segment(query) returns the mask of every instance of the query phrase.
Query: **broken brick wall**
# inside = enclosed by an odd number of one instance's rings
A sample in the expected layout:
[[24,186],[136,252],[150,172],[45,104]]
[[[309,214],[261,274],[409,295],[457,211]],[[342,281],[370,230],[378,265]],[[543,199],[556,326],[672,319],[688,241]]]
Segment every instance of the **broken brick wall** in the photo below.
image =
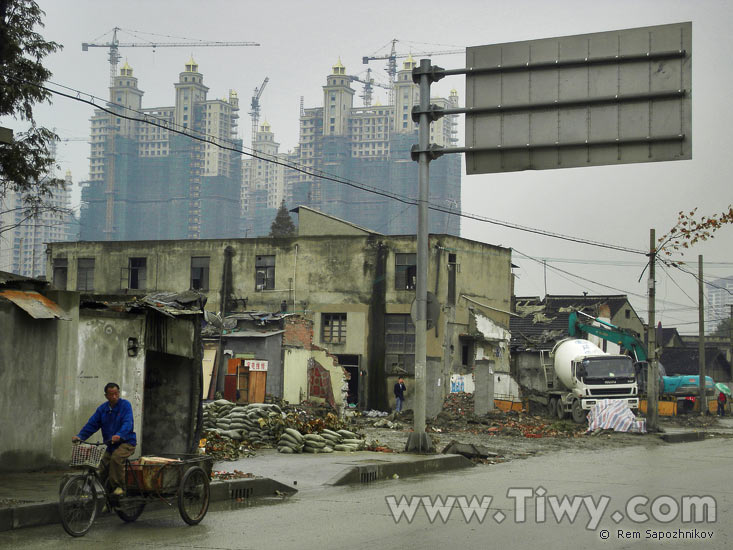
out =
[[337,358],[326,350],[313,344],[313,322],[305,318],[293,316],[287,318],[284,323],[283,345],[284,349],[283,357],[284,375],[283,398],[290,403],[296,403],[313,398],[326,403],[339,410],[345,406],[347,390],[347,371],[339,366]]

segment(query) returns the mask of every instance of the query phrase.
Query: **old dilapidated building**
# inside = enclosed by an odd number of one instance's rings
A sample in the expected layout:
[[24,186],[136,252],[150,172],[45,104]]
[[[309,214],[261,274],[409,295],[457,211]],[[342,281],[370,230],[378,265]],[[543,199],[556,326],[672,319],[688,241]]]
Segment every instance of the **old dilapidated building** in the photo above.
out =
[[[301,206],[298,211],[298,235],[289,238],[53,243],[48,248],[48,270],[56,287],[96,293],[148,293],[152,291],[198,289],[208,297],[207,309],[227,315],[248,310],[297,312],[313,322],[314,344],[337,357],[340,364],[357,373],[359,407],[389,409],[392,398],[391,386],[399,375],[413,376],[415,330],[410,313],[415,296],[416,262],[416,239],[414,235],[383,235]],[[512,292],[511,249],[447,235],[429,235],[428,288],[435,298],[427,343],[428,379],[436,382],[428,387],[428,414],[436,411],[450,388],[450,375],[474,370],[475,342],[480,339],[487,358],[506,357],[506,347],[471,330],[471,308],[501,327],[508,328]]]
[[165,452],[190,452],[196,447],[200,420],[201,371],[200,302],[182,307],[174,302],[136,300],[118,296],[116,301],[92,299],[75,291],[52,290],[43,281],[21,278],[0,272],[0,382],[3,392],[0,402],[0,431],[3,441],[0,457],[0,471],[24,471],[67,463],[71,453],[71,437],[77,433],[104,398],[103,388],[108,381],[120,384],[122,396],[132,403],[139,452],[150,454]]

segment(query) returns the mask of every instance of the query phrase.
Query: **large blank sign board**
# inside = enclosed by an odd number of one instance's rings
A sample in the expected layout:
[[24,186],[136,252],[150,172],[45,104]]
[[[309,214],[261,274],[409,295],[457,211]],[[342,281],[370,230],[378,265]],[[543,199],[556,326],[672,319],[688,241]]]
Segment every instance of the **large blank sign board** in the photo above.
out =
[[466,107],[466,171],[471,174],[692,159],[691,127],[691,22],[467,48]]

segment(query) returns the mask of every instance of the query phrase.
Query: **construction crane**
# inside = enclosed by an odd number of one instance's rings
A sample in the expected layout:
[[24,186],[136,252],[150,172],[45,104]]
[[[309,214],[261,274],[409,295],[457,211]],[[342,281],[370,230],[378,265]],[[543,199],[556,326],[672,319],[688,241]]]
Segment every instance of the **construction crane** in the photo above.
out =
[[265,77],[261,85],[254,89],[254,94],[251,99],[251,111],[249,112],[252,122],[252,148],[254,149],[258,127],[260,111],[260,98],[269,80],[269,77]]
[[376,60],[386,60],[388,61],[386,70],[389,76],[390,82],[395,82],[397,71],[397,58],[406,58],[410,56],[419,57],[441,55],[446,55],[465,54],[465,49],[428,52],[415,52],[404,54],[396,54],[396,44],[399,39],[392,39],[391,51],[388,55],[372,56],[365,56],[362,58],[363,64],[367,64],[371,61]]
[[391,91],[392,86],[376,82],[371,76],[371,68],[368,68],[366,78],[362,79],[357,76],[349,75],[349,78],[353,81],[360,82],[365,86],[361,96],[365,107],[371,106],[373,87],[377,86]]
[[82,51],[88,51],[89,48],[97,47],[109,49],[110,77],[110,86],[114,86],[114,79],[117,74],[117,67],[121,57],[119,53],[119,47],[144,47],[148,48],[169,47],[215,47],[246,46],[260,46],[260,43],[250,42],[222,42],[216,41],[206,42],[202,41],[182,42],[119,42],[117,35],[118,31],[124,30],[116,26],[112,32],[112,41],[103,43],[91,42],[86,42],[82,43]]

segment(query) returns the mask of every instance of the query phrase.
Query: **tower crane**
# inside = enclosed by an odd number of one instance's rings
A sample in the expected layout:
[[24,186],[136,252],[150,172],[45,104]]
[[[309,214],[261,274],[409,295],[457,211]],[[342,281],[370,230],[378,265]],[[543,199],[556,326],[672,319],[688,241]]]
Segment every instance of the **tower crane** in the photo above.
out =
[[202,41],[182,42],[120,42],[117,37],[117,32],[124,29],[118,27],[114,27],[112,33],[112,41],[102,43],[96,42],[82,43],[82,51],[87,51],[92,47],[109,48],[109,53],[108,57],[110,65],[110,86],[114,85],[114,79],[117,74],[117,67],[121,57],[119,53],[119,47],[145,47],[154,49],[160,47],[219,47],[242,46],[260,46],[260,44],[255,42],[228,42],[214,41],[206,42]]
[[350,74],[349,77],[352,81],[360,82],[365,86],[361,96],[365,107],[371,106],[373,86],[377,86],[391,91],[391,86],[377,82],[371,77],[371,68],[368,68],[366,78],[364,79]]
[[387,60],[387,72],[391,82],[395,82],[397,71],[397,59],[409,57],[411,54],[413,57],[422,56],[444,55],[465,54],[465,49],[451,50],[428,52],[416,52],[405,54],[400,54],[396,53],[396,44],[399,39],[392,39],[391,51],[388,55],[372,56],[365,56],[362,58],[363,64],[367,64],[373,60]]
[[261,85],[254,89],[254,94],[251,99],[251,111],[249,112],[252,122],[252,144],[253,150],[255,144],[260,112],[260,98],[266,86],[269,81],[269,77],[265,77]]

